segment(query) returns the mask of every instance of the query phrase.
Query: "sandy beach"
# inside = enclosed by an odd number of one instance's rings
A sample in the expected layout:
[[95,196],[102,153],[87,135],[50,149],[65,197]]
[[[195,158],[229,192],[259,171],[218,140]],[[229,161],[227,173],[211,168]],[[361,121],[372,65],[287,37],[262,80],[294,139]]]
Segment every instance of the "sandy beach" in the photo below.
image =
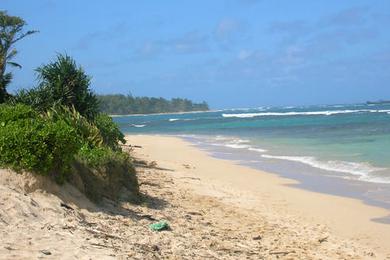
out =
[[195,148],[189,143],[177,138],[156,136],[131,136],[127,138],[130,143],[143,144],[143,155],[152,158],[167,168],[175,168],[175,164],[183,164],[190,165],[190,169],[186,172],[189,178],[199,178],[197,184],[191,183],[190,187],[200,194],[214,197],[238,207],[249,209],[271,219],[278,219],[283,222],[291,220],[297,224],[319,225],[335,236],[369,247],[386,254],[390,254],[390,225],[374,222],[373,219],[387,217],[390,212],[385,209],[366,205],[359,200],[312,192],[287,186],[296,182],[273,174],[234,164],[233,162],[212,158],[206,153]]
[[[293,181],[281,178],[276,175],[237,165],[233,162],[214,158],[179,138],[147,135],[126,136],[128,143],[135,147],[130,151],[135,157],[140,187],[145,203],[138,205],[106,201],[100,206],[90,202],[74,188],[69,185],[59,187],[45,178],[28,174],[18,175],[7,170],[2,170],[0,179],[1,199],[0,223],[1,229],[0,259],[58,258],[67,259],[282,259],[390,259],[390,225],[371,221],[371,219],[384,217],[390,214],[387,210],[366,205],[357,200],[312,192],[289,187]],[[166,219],[171,229],[155,233],[149,229],[149,224]]]

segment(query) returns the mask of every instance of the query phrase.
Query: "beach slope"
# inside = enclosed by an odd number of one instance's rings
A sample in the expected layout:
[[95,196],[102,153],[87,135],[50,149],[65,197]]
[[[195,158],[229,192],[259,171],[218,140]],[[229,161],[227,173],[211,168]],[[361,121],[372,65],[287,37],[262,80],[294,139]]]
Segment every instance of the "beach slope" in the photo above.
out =
[[[385,218],[389,216],[389,211],[385,209],[367,205],[359,200],[308,191],[292,187],[296,181],[279,177],[277,175],[245,167],[226,160],[216,159],[187,142],[179,138],[162,136],[134,135],[127,137],[129,144],[142,145],[142,149],[136,151],[138,156],[157,161],[161,167],[172,169],[171,177],[175,179],[177,185],[193,191],[200,195],[214,198],[235,210],[245,212],[244,215],[253,215],[252,225],[254,229],[263,225],[267,227],[259,230],[265,230],[274,226],[274,231],[269,238],[277,242],[272,242],[263,234],[262,246],[266,241],[270,242],[269,246],[285,250],[292,247],[299,252],[297,244],[301,243],[305,244],[305,250],[312,250],[313,255],[332,249],[341,248],[346,245],[350,246],[357,245],[357,248],[368,248],[362,252],[371,255],[369,248],[382,256],[389,256],[390,250],[390,225],[373,221],[375,219]],[[239,223],[243,223],[241,219],[233,219]],[[318,243],[325,238],[326,243]]]
[[[386,210],[365,205],[356,200],[309,192],[286,186],[293,182],[274,175],[237,165],[232,162],[213,158],[179,138],[156,136],[127,136],[128,143],[134,146],[130,152],[134,155],[143,200],[143,204],[117,203],[106,199],[100,206],[90,202],[71,185],[60,186],[44,178],[30,174],[19,174],[6,170],[1,170],[0,187],[0,212],[1,242],[0,256],[9,259],[53,258],[80,259],[98,258],[103,259],[292,259],[384,259],[389,256],[389,225],[369,221],[374,217],[381,217],[387,214]],[[169,229],[158,233],[149,229],[149,225],[162,220],[168,221]]]

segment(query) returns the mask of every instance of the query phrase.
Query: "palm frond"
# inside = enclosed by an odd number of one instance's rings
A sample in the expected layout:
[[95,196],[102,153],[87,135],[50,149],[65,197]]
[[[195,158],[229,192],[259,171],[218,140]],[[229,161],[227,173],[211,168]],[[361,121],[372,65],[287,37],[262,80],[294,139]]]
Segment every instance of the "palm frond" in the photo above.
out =
[[23,67],[19,64],[15,62],[12,62],[8,61],[7,64],[12,66],[13,67],[21,68]]
[[11,44],[13,44],[29,35],[39,32],[38,30],[31,30],[29,31],[28,31],[24,33],[23,33],[18,37],[11,42]]

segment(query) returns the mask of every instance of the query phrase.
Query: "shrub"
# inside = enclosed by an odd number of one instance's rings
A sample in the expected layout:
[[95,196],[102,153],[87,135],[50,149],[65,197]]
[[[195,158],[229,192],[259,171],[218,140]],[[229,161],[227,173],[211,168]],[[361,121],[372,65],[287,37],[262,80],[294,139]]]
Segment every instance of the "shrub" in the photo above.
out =
[[31,107],[40,112],[45,112],[50,108],[59,104],[61,102],[54,102],[52,95],[49,88],[43,86],[39,86],[28,90],[24,89],[19,90],[13,97],[7,100],[7,104],[8,103],[12,105],[21,104],[25,104]]
[[[0,165],[12,168],[16,170],[26,170],[45,175],[50,175],[55,178],[58,182],[63,182],[70,170],[70,165],[80,146],[75,129],[70,126],[63,120],[53,121],[46,120],[27,107],[19,105],[15,107],[5,106],[0,106]],[[18,111],[12,116],[14,110]]]
[[45,112],[53,107],[60,106],[73,107],[82,115],[89,119],[93,119],[99,112],[99,103],[96,96],[89,87],[90,85],[90,78],[84,71],[70,56],[64,55],[58,55],[56,60],[40,67],[36,69],[38,79],[40,81],[38,86],[30,90],[21,90],[12,98],[10,102],[14,103],[23,103],[31,106],[41,112]]
[[[111,119],[106,116],[101,116],[97,121],[100,129],[90,122],[73,108],[58,106],[43,114],[37,112],[29,106],[18,104],[14,106],[8,105],[0,105],[0,167],[9,167],[18,171],[23,170],[53,177],[59,184],[66,180],[72,183],[94,201],[100,201],[104,197],[116,200],[138,201],[139,195],[139,187],[135,171],[129,154],[122,152],[117,141],[123,139],[123,135]],[[103,133],[106,139],[103,141]]]
[[15,121],[17,120],[24,119],[39,118],[38,114],[34,109],[29,106],[21,104],[17,104],[14,106],[7,105],[5,104],[1,104],[0,107],[0,124],[4,125],[5,124],[11,121]]
[[78,159],[83,162],[87,165],[93,168],[103,167],[111,163],[116,163],[126,165],[131,165],[131,157],[127,153],[120,151],[114,151],[107,147],[94,147],[92,148],[87,145],[83,145],[80,149],[77,156]]
[[89,146],[94,147],[101,147],[104,143],[103,138],[98,128],[94,124],[89,121],[83,116],[73,107],[70,108],[62,106],[57,106],[52,108],[44,114],[48,119],[53,121],[60,120],[64,121],[75,129],[79,138],[82,143],[88,143]]
[[120,150],[119,143],[120,142],[124,144],[127,141],[124,139],[124,135],[120,130],[117,124],[106,114],[100,114],[95,118],[94,122],[96,126],[99,130],[104,142],[106,145],[114,150]]
[[139,187],[135,170],[132,164],[130,156],[126,153],[119,151],[114,151],[108,147],[91,148],[87,145],[83,145],[77,157],[77,161],[73,164],[74,172],[77,177],[73,180],[81,179],[81,181],[74,181],[73,184],[81,190],[91,199],[95,201],[99,201],[104,197],[114,200],[123,200],[137,202],[139,197]]

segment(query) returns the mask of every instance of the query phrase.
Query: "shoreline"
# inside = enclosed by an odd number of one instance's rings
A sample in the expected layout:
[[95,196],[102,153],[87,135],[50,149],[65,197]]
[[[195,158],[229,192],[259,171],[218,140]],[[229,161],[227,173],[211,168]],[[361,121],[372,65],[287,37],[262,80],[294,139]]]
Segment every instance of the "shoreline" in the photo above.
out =
[[[216,146],[207,142],[202,142],[198,137],[174,135],[166,135],[168,136],[177,137],[189,142],[201,150],[206,152],[211,156],[215,158],[235,162],[240,165],[265,172],[275,174],[283,178],[287,178],[299,182],[292,185],[294,187],[315,192],[357,199],[369,205],[383,208],[389,210],[390,208],[390,202],[388,198],[390,198],[390,183],[367,181],[330,175],[327,171],[320,168],[311,166],[301,162],[285,160],[259,161],[259,154],[262,155],[268,150],[263,150],[259,153],[250,151],[251,148],[243,154],[241,149],[230,148],[224,145]],[[379,220],[390,224],[390,215],[385,219]]]
[[[180,163],[194,166],[190,171],[191,178],[199,178],[202,184],[190,188],[201,194],[216,197],[227,203],[240,207],[253,210],[262,214],[266,213],[282,219],[284,215],[304,224],[325,224],[333,234],[368,247],[372,247],[385,254],[390,254],[390,245],[386,242],[390,240],[390,225],[373,221],[373,219],[387,218],[390,212],[383,208],[368,205],[357,199],[309,191],[296,186],[300,182],[271,173],[262,171],[237,164],[231,161],[213,157],[208,153],[199,149],[189,142],[177,137],[156,135],[126,135],[126,139],[133,145],[141,145],[144,153],[149,157],[166,167],[176,163]],[[232,196],[224,196],[229,193]]]

